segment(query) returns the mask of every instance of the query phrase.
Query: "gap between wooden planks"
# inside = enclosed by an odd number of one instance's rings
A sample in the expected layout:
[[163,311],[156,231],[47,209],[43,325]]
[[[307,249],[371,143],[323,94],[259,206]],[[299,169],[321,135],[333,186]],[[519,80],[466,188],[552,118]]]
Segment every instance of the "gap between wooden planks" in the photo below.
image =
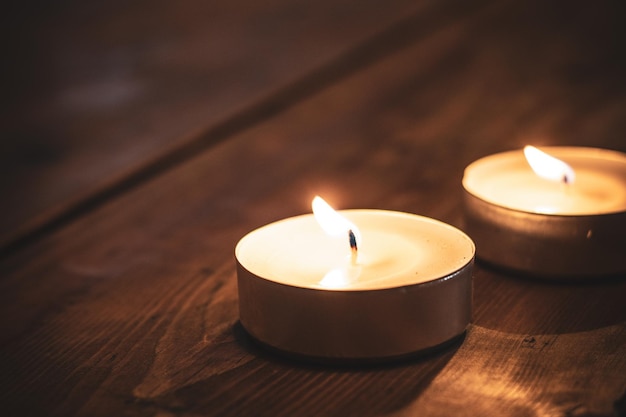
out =
[[443,22],[449,22],[468,17],[484,8],[487,2],[474,2],[470,4],[451,4],[447,2],[440,2],[405,18],[304,76],[295,82],[283,87],[208,128],[203,128],[191,133],[177,144],[136,168],[109,181],[96,190],[37,216],[0,243],[0,258],[5,257],[86,214],[108,201],[117,197],[184,162],[235,134],[276,115],[298,102],[352,74],[368,67],[367,66],[408,46],[439,28]]

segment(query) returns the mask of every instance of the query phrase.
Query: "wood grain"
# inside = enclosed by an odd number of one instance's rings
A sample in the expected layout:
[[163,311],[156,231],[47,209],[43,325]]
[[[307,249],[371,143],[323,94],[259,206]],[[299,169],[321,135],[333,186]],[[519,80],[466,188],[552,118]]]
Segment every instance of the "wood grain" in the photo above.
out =
[[[620,86],[622,59],[608,43],[617,29],[613,13],[535,3],[493,3],[462,16],[441,13],[435,26],[406,47],[289,106],[262,123],[251,126],[197,156],[105,202],[86,215],[0,261],[0,406],[16,415],[168,415],[348,416],[411,415],[614,416],[625,415],[626,371],[626,282],[623,277],[589,283],[554,283],[518,278],[477,264],[475,276],[474,322],[462,343],[431,355],[380,367],[332,367],[296,362],[266,352],[253,345],[238,324],[233,246],[243,234],[270,221],[309,211],[310,198],[318,192],[339,208],[372,207],[421,213],[462,227],[460,179],[465,166],[478,157],[528,143],[590,145],[626,151],[623,135],[626,98]],[[604,19],[588,21],[594,12]]]

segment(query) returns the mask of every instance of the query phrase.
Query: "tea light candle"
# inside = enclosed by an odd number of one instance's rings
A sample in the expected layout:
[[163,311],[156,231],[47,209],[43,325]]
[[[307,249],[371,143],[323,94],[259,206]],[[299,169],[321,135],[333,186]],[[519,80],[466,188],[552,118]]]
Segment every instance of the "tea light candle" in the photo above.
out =
[[462,334],[471,319],[471,276],[474,254],[474,245],[470,238],[458,229],[436,220],[412,214],[379,210],[342,210],[331,215],[323,228],[312,214],[285,219],[254,230],[241,239],[235,249],[238,271],[240,321],[251,336],[266,345],[295,355],[327,359],[381,359],[392,358],[436,347]]
[[466,168],[463,180],[466,230],[476,242],[478,257],[490,263],[538,276],[557,278],[587,278],[599,275],[615,274],[626,271],[626,155],[618,152],[594,148],[574,147],[544,147],[541,151],[528,146],[525,153],[521,150],[495,154],[476,161]]

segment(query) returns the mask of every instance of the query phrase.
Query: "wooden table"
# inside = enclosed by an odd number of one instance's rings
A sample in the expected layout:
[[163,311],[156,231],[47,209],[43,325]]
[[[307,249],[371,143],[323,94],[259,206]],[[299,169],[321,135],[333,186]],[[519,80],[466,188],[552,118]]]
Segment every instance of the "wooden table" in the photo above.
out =
[[626,151],[625,31],[618,5],[536,1],[416,2],[270,2],[134,2],[64,2],[62,6],[14,10],[4,28],[16,36],[8,44],[2,104],[3,163],[0,280],[0,411],[6,416],[69,415],[100,416],[412,416],[626,416],[626,280],[622,277],[562,283],[520,277],[476,263],[474,275],[474,319],[461,342],[438,352],[391,364],[372,366],[313,365],[271,354],[252,343],[239,323],[233,247],[244,233],[274,220],[308,212],[311,198],[319,193],[340,208],[379,208],[423,214],[462,228],[461,181],[464,166],[482,156],[531,144],[593,146]]

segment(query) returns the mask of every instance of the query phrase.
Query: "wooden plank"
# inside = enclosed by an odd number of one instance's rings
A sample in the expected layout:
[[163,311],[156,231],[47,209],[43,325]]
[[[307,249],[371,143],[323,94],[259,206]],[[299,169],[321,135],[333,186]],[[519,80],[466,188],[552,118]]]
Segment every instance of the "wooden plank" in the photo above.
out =
[[402,18],[429,5],[397,0],[383,4],[348,1],[332,2],[274,1],[260,3],[246,0],[213,2],[190,0],[173,2],[136,0],[131,2],[66,2],[60,7],[45,7],[37,13],[27,4],[17,6],[2,18],[7,35],[1,40],[5,54],[3,67],[0,127],[0,164],[3,168],[0,189],[3,199],[0,221],[0,244],[4,245],[61,216],[98,192],[118,183],[132,173],[192,141],[198,133],[262,101],[275,90],[286,87]]
[[555,6],[529,2],[494,4],[476,13],[451,18],[445,8],[436,16],[440,24],[409,47],[237,135],[171,171],[103,205],[99,209],[0,262],[0,349],[0,406],[17,414],[90,415],[326,415],[330,416],[421,415],[623,415],[626,386],[626,279],[602,280],[588,284],[554,284],[517,278],[477,265],[475,277],[475,320],[462,344],[432,355],[391,365],[372,367],[327,367],[296,363],[257,349],[238,326],[233,246],[244,233],[270,221],[309,211],[310,197],[319,192],[339,207],[373,207],[415,212],[461,225],[460,182],[463,168],[477,157],[528,143],[602,146],[626,151],[622,137],[626,97],[620,90],[620,61],[607,44],[617,22],[609,9],[603,19],[588,22],[588,8],[562,10]]

